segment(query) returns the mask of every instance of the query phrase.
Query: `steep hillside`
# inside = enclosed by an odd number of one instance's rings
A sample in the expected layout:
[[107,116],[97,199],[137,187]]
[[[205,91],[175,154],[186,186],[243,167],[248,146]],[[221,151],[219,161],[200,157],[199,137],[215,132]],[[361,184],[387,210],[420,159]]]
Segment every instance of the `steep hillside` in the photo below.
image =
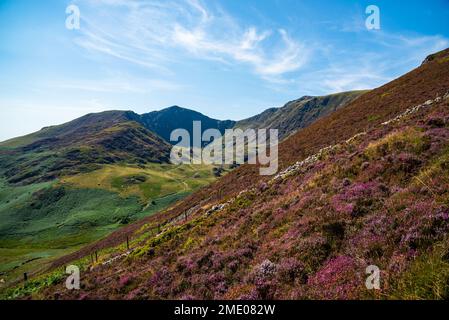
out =
[[319,118],[324,117],[337,110],[345,106],[360,96],[369,91],[351,91],[319,97],[314,97],[306,96],[294,101],[289,102],[281,108],[271,108],[256,116],[237,122],[234,127],[245,129],[252,128],[252,129],[261,128],[271,128],[279,130],[279,137],[281,140],[301,129],[307,127]]
[[140,116],[130,111],[107,111],[105,112],[88,114],[79,118],[61,125],[46,127],[39,131],[22,137],[16,138],[6,141],[0,143],[0,147],[7,150],[21,148],[25,151],[40,149],[56,149],[84,142],[87,140],[93,140],[93,138],[104,130],[125,123],[132,121],[139,122]]
[[[365,94],[345,107],[303,129],[280,145],[280,161],[283,171],[275,177],[259,177],[257,167],[243,166],[230,173],[208,188],[195,193],[171,209],[115,232],[109,237],[55,263],[54,267],[73,262],[83,267],[83,286],[81,291],[69,292],[62,287],[63,276],[58,270],[10,294],[16,297],[48,286],[48,277],[54,280],[49,287],[34,294],[33,298],[116,298],[137,299],[172,298],[278,299],[331,298],[428,298],[447,299],[449,295],[448,233],[449,229],[449,152],[449,50],[444,50],[417,69],[382,87]],[[381,269],[382,290],[373,292],[365,289],[365,270],[368,265],[377,265]],[[99,262],[89,262],[89,254],[99,250]],[[127,252],[123,244],[127,236],[131,238],[131,250]]]
[[[359,98],[328,116],[318,120],[291,137],[279,146],[279,162],[280,168],[286,167],[299,160],[304,159],[323,148],[341,141],[345,141],[359,132],[372,128],[389,119],[393,118],[411,106],[416,105],[440,95],[447,91],[449,80],[449,62],[446,58],[449,54],[449,48],[435,55],[440,58],[435,58],[432,63],[428,63],[381,87],[370,91]],[[242,167],[221,179],[213,186],[206,191],[195,193],[194,198],[189,199],[189,202],[194,203],[205,201],[217,201],[227,195],[235,195],[263,178],[259,176],[259,169],[255,166],[242,166]]]

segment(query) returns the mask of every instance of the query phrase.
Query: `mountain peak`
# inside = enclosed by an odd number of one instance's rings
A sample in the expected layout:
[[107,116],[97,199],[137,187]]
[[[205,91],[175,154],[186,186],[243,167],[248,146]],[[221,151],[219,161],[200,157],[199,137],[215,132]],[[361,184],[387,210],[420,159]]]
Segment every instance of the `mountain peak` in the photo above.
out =
[[154,111],[146,114],[141,115],[141,121],[145,126],[145,127],[154,132],[167,141],[170,141],[170,135],[173,130],[180,128],[187,129],[190,133],[192,135],[193,128],[192,127],[193,121],[201,121],[201,126],[203,131],[210,129],[218,129],[222,133],[227,129],[231,128],[235,125],[235,121],[227,120],[223,121],[211,118],[199,112],[181,107],[175,105],[158,111]]

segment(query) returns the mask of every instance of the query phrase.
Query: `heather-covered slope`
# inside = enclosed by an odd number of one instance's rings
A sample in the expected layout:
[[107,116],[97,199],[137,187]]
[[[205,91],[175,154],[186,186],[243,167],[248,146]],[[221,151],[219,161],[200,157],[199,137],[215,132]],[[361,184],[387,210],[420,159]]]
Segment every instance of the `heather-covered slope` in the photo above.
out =
[[[280,163],[284,171],[277,177],[259,177],[257,167],[243,166],[222,178],[210,188],[199,191],[166,212],[143,220],[116,232],[104,240],[58,261],[55,266],[73,262],[85,267],[92,265],[88,260],[90,253],[100,249],[100,261],[94,264],[92,269],[83,271],[83,288],[76,292],[69,292],[62,287],[62,276],[58,270],[53,273],[53,285],[37,294],[34,298],[118,298],[137,299],[172,298],[252,298],[256,299],[313,298],[448,298],[449,264],[448,260],[449,158],[449,53],[447,49],[434,56],[432,60],[404,76],[355,100],[347,106],[303,129],[280,145]],[[365,268],[373,263],[381,269],[382,290],[374,292],[365,289]],[[37,281],[14,293],[20,295],[46,286],[45,282]],[[126,236],[130,236],[132,251],[127,252],[123,246]]]
[[[132,243],[133,251],[118,259],[107,260],[124,249],[119,247],[104,253],[92,270],[83,272],[83,288],[78,292],[70,292],[59,286],[55,286],[34,297],[63,298],[189,299],[349,299],[372,298],[449,299],[449,241],[449,94],[409,109],[401,116],[355,136],[351,139],[324,149],[317,154],[297,163],[269,181],[260,183],[234,197],[223,200],[221,204],[212,208],[198,207],[188,213],[187,221],[183,216],[153,232],[155,225],[150,223],[139,230]],[[368,265],[376,265],[381,269],[382,290],[374,292],[365,288],[365,270]]]
[[270,128],[279,130],[279,139],[281,140],[293,134],[297,131],[308,126],[320,118],[324,117],[337,110],[345,106],[367,91],[352,91],[317,97],[306,96],[296,100],[289,102],[281,108],[271,108],[256,116],[240,121],[235,124],[235,128],[247,129]]
[[[279,149],[279,156],[280,168],[286,167],[299,160],[303,159],[315,153],[322,148],[350,138],[357,133],[376,126],[385,121],[392,118],[401,113],[409,107],[444,94],[449,86],[449,48],[434,55],[436,58],[401,77],[379,88],[372,90],[364,95],[326,117],[318,120],[280,144]],[[225,195],[234,195],[264,178],[259,176],[259,169],[254,166],[243,166],[218,181],[214,186],[203,192],[194,193],[188,203],[195,203],[203,201],[216,201]]]

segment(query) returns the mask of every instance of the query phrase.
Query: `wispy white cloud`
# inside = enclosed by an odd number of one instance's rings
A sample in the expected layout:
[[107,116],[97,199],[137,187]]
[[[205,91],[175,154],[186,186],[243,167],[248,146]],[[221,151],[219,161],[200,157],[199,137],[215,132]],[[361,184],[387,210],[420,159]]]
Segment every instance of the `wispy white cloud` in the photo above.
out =
[[395,34],[381,31],[377,32],[361,34],[357,44],[343,48],[331,43],[316,51],[318,66],[314,64],[297,74],[295,78],[288,82],[283,82],[273,88],[282,91],[299,91],[305,94],[325,94],[353,90],[376,88],[400,76],[419,65],[427,55],[444,49],[449,46],[449,39],[438,35],[430,36]]
[[190,56],[198,59],[215,60],[227,64],[239,63],[248,66],[252,72],[267,80],[279,80],[284,75],[300,69],[307,61],[311,51],[303,43],[291,37],[286,30],[259,30],[253,26],[243,26],[221,8],[209,8],[198,0],[177,1],[169,0],[136,1],[132,0],[102,0],[93,2],[92,0],[80,0],[79,4],[88,9],[82,11],[82,26],[79,37],[75,40],[78,45],[90,51],[106,55],[146,67],[169,73],[171,62]]
[[[92,53],[110,56],[143,67],[158,71],[161,76],[175,75],[176,71],[172,66],[189,58],[219,62],[226,66],[241,66],[265,80],[271,89],[287,91],[292,90],[311,93],[323,93],[347,90],[376,87],[398,76],[421,60],[428,54],[449,46],[449,40],[441,36],[404,35],[381,31],[369,32],[364,28],[363,15],[355,15],[337,29],[346,33],[344,46],[336,40],[315,38],[313,43],[302,41],[284,29],[263,28],[244,24],[219,7],[198,0],[77,0],[83,8],[82,15],[83,22],[80,35],[75,41],[78,45]],[[355,37],[351,43],[350,37]]]

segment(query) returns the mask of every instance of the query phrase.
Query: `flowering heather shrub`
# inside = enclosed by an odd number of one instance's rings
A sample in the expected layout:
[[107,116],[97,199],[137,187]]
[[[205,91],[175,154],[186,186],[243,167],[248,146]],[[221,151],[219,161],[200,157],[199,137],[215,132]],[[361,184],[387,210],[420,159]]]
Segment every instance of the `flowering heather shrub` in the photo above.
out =
[[89,298],[89,294],[87,293],[82,293],[81,295],[80,293],[78,300],[82,301],[90,299]]
[[277,284],[275,277],[277,272],[277,266],[269,260],[267,259],[257,266],[249,276],[247,281],[254,284],[255,288],[249,295],[246,299],[253,300],[260,299],[265,300],[269,299],[273,299],[276,292]]
[[197,269],[197,265],[195,261],[189,256],[188,257],[182,256],[178,259],[178,260],[176,264],[176,271],[186,276],[192,275]]
[[431,141],[431,145],[433,143],[445,143],[449,137],[449,128],[430,128],[432,129],[428,129],[425,133],[427,138]]
[[238,299],[239,300],[247,301],[260,300],[262,299],[260,294],[259,293],[257,288],[253,288],[249,293],[245,293],[239,296]]
[[409,153],[403,152],[393,157],[392,163],[393,167],[392,170],[396,169],[401,171],[407,174],[415,173],[421,163],[421,161],[416,155]]
[[171,293],[175,296],[179,296],[193,293],[197,298],[204,299],[220,299],[221,297],[228,289],[227,281],[224,272],[218,272],[216,273],[197,273],[192,275],[187,278],[178,279],[175,285],[173,285],[174,289]]
[[312,206],[316,200],[316,193],[315,195],[313,191],[308,191],[304,193],[301,196],[297,206],[298,208],[298,210],[304,210]]
[[212,258],[214,256],[214,252],[210,250],[208,251],[206,251],[202,256],[198,258],[197,263],[198,268],[200,269],[207,270],[212,267],[213,263]]
[[121,276],[119,280],[119,289],[122,289],[129,285],[132,282],[133,278],[131,275],[123,275],[125,276]]
[[421,202],[414,205],[409,209],[407,209],[405,214],[408,216],[410,224],[401,239],[401,245],[413,249],[426,248],[434,242],[443,238],[449,232],[449,216],[448,211],[443,208],[438,208],[436,204],[432,202]]
[[442,114],[433,114],[426,118],[426,124],[434,128],[441,128],[447,125],[448,123],[448,119],[446,115]]
[[384,177],[389,165],[385,160],[371,161],[369,166],[360,172],[359,177],[364,181],[374,180],[375,179],[379,177]]
[[137,300],[144,299],[144,297],[146,289],[142,287],[139,287],[135,289],[130,291],[125,297],[125,300]]
[[238,269],[239,265],[239,261],[237,260],[232,260],[232,261],[228,263],[226,267],[227,267],[227,269],[231,271],[233,273],[235,273]]
[[331,204],[334,210],[339,213],[346,215],[351,215],[353,214],[355,205],[352,203],[348,203],[342,200],[342,196],[340,195],[336,195],[338,196],[334,196],[331,201],[332,201]]
[[436,155],[441,152],[442,147],[446,146],[449,139],[449,128],[445,127],[447,128],[432,128],[427,130],[426,132],[426,136],[428,136],[431,142],[430,144],[429,153],[431,155]]
[[346,178],[344,178],[342,182],[342,186],[345,187],[346,187],[350,186],[352,182],[351,181],[350,179]]
[[296,248],[295,252],[298,256],[306,265],[306,269],[314,271],[320,266],[322,262],[326,260],[330,253],[331,247],[326,238],[320,233],[316,233],[307,237],[301,238]]
[[306,279],[305,267],[303,263],[299,261],[294,258],[285,258],[277,265],[279,282],[293,285],[296,279],[300,283],[305,283]]
[[355,298],[360,290],[362,289],[364,283],[362,274],[364,270],[362,266],[363,264],[358,263],[352,258],[348,256],[339,256],[333,259],[332,259],[320,270],[308,279],[308,294],[315,298],[324,299],[348,299]]
[[254,244],[250,243],[239,249],[235,252],[235,256],[237,259],[248,258],[252,258],[257,248]]
[[189,301],[198,300],[198,298],[193,295],[189,294],[182,296],[181,297],[179,300],[184,301]]
[[154,293],[158,296],[162,298],[164,298],[168,297],[172,290],[171,286],[174,278],[172,273],[171,273],[167,267],[162,267],[160,270],[156,271],[154,275],[150,278],[149,282],[150,288],[152,288]]
[[273,277],[275,275],[277,268],[275,264],[270,261],[271,260],[266,259],[256,268],[255,272],[255,276],[256,278],[265,279]]
[[262,182],[259,186],[258,188],[260,192],[264,192],[264,191],[268,190],[269,187],[267,183],[266,182]]
[[394,275],[402,272],[407,268],[409,260],[409,254],[400,252],[395,252],[391,257],[387,268],[390,273],[390,274]]
[[353,184],[340,193],[332,197],[331,201],[331,205],[335,211],[342,214],[356,216],[361,216],[374,209],[375,203],[388,192],[388,188],[376,182],[361,182]]
[[375,195],[379,190],[379,184],[376,182],[367,182],[365,183],[357,183],[351,186],[348,190],[346,194],[348,198],[354,199],[362,197],[369,197]]
[[361,256],[368,260],[377,260],[384,256],[387,248],[389,239],[387,235],[391,232],[394,220],[388,213],[383,212],[379,212],[365,218],[362,222],[362,228],[350,237],[349,243],[346,248],[350,252],[355,256]]

